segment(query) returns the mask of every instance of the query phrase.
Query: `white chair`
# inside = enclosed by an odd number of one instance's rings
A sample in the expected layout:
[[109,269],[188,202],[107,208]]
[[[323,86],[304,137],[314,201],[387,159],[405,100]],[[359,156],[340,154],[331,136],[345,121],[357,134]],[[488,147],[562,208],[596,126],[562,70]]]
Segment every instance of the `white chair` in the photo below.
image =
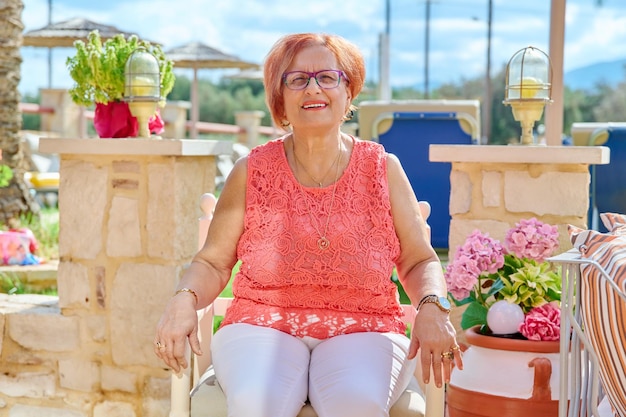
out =
[[[198,311],[199,323],[199,337],[203,352],[202,356],[192,355],[188,346],[187,350],[188,360],[190,366],[179,374],[172,374],[170,417],[227,417],[226,401],[223,393],[216,380],[211,363],[210,346],[215,316],[223,316],[231,302],[232,298],[219,297],[214,303]],[[426,417],[444,417],[444,389],[435,387],[433,377],[430,383],[425,386],[421,383],[421,369],[418,364],[413,380],[410,385],[390,411],[390,417],[417,417],[422,415]],[[205,214],[200,220],[200,236],[205,236],[216,199],[210,194],[204,194],[202,198],[201,206]],[[416,312],[413,306],[405,305],[403,319],[408,325],[413,323]],[[318,417],[311,406],[306,404],[297,417]],[[427,219],[430,212],[430,205],[426,202],[419,202],[423,217]]]

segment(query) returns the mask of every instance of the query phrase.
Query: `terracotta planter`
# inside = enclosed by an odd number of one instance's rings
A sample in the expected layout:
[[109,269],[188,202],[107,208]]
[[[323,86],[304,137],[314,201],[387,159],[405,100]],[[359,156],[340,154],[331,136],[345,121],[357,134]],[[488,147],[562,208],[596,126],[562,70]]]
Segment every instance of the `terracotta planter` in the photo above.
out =
[[447,402],[450,417],[558,417],[559,373],[559,341],[530,341],[480,335],[475,328],[466,330],[465,334],[469,348],[463,353],[464,370],[453,370],[447,392]]

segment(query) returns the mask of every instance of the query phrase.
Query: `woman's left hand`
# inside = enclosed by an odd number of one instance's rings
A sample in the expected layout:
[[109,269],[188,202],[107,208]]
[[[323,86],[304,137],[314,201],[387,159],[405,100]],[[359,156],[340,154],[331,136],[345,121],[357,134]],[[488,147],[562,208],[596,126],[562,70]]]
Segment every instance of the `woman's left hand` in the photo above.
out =
[[448,383],[450,379],[450,375],[453,367],[463,368],[461,351],[456,341],[456,331],[447,314],[439,309],[435,304],[426,304],[421,307],[415,318],[411,334],[411,341],[408,358],[412,359],[420,349],[420,358],[422,370],[422,376],[424,383],[428,383],[431,377],[430,373],[433,372],[436,386],[441,387],[443,382]]

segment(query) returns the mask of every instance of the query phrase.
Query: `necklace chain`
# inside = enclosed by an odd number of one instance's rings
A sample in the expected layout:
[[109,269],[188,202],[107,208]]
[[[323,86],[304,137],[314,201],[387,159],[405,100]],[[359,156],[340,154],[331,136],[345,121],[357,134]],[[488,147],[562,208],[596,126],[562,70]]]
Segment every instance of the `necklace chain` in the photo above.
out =
[[[337,165],[335,179],[333,185],[333,190],[328,215],[323,233],[322,234],[317,226],[317,221],[313,215],[312,211],[309,206],[308,214],[312,224],[319,237],[317,240],[317,245],[320,250],[327,250],[330,246],[330,241],[327,237],[327,233],[332,211],[334,205],[335,195],[339,174],[341,150],[341,141],[340,139],[338,149],[338,154],[334,163]],[[306,170],[298,159],[295,152],[295,143],[292,135],[292,150],[295,161],[296,170],[299,170],[300,164],[306,173]],[[302,194],[308,196],[304,191],[301,183],[296,179]],[[321,189],[321,183],[319,183]],[[311,175],[307,172],[310,177]],[[316,180],[312,177],[313,180]]]
[[[297,156],[294,143],[292,142],[292,149],[296,164],[298,168],[301,167],[308,176],[317,184],[319,188],[323,188],[323,183],[326,178],[334,165],[336,164],[338,165],[340,154],[341,156],[341,150],[339,146],[336,158],[335,157],[334,163],[330,165],[328,169],[320,181],[319,181],[314,177],[310,173],[302,163]],[[291,140],[293,141],[293,136]],[[336,181],[338,179],[335,179],[335,183]]]

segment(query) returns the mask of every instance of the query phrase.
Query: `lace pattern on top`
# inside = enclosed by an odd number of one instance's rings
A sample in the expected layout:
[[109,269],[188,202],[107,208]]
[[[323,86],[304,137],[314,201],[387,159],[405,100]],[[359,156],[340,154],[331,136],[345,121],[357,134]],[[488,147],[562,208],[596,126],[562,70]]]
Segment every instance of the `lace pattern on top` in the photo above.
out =
[[390,278],[394,264],[400,253],[400,247],[392,219],[386,171],[386,154],[380,144],[354,139],[354,146],[349,164],[338,182],[327,234],[331,246],[321,251],[317,245],[318,234],[311,221],[318,221],[317,229],[322,230],[328,216],[334,185],[326,187],[300,187],[287,162],[282,137],[255,148],[249,153],[244,230],[237,247],[238,257],[243,262],[233,284],[234,301],[222,324],[243,323],[272,327],[299,337],[308,336],[323,339],[342,334],[367,331],[404,333],[405,329],[396,286]]

